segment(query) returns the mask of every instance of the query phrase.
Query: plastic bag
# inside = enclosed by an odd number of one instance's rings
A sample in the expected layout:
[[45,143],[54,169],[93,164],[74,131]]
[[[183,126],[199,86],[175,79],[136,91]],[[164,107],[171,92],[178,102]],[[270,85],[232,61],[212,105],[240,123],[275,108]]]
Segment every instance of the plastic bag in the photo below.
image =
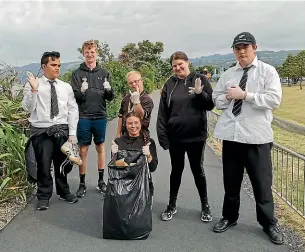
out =
[[[108,165],[108,180],[107,189],[105,195],[103,210],[103,238],[106,239],[127,240],[146,239],[152,230],[152,197],[150,193],[149,182],[149,171],[146,158],[140,151],[132,151],[120,150],[116,155],[116,156]],[[129,166],[120,167],[115,165],[115,160],[125,159],[124,160]]]

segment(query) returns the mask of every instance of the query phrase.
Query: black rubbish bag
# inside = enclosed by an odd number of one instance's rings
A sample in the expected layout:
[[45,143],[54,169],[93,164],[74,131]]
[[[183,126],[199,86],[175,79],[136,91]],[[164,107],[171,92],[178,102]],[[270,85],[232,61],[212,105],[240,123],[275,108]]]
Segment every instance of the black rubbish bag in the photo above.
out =
[[[152,198],[149,187],[149,170],[146,158],[140,151],[120,150],[108,165],[108,182],[107,189],[105,194],[103,210],[103,239],[128,240],[146,239],[152,230]],[[123,159],[128,166],[122,166],[118,165],[117,161]]]

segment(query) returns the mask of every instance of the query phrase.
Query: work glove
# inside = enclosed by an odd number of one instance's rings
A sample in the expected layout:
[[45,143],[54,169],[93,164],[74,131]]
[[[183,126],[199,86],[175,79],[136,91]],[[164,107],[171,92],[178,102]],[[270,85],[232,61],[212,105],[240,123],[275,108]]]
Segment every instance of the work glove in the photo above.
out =
[[195,83],[195,87],[189,87],[189,94],[198,94],[202,93],[203,87],[201,84],[201,80],[200,78],[196,78]]

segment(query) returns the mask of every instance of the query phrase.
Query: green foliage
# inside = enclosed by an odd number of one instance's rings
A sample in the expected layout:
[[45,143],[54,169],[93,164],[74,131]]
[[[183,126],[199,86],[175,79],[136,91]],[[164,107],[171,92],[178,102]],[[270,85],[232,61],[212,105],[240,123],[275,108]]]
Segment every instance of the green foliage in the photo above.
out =
[[24,150],[27,138],[24,134],[19,132],[10,124],[2,123],[0,126],[0,165],[2,169],[0,180],[0,203],[10,199],[15,198],[21,198],[22,200],[26,200],[26,194],[29,188],[26,179],[26,174],[25,159]]
[[276,68],[278,72],[281,77],[288,77],[288,85],[291,86],[290,81],[292,78],[296,82],[300,81],[300,89],[302,89],[302,77],[305,76],[305,50],[299,52],[295,57],[291,54],[288,55],[284,63]]
[[208,65],[204,65],[206,66],[200,66],[196,68],[196,71],[200,72],[204,70],[205,69],[207,69],[207,72],[211,74],[213,74],[216,67],[214,66]]
[[60,76],[59,79],[65,82],[70,83],[71,83],[72,75],[73,70],[71,68],[70,70],[65,73],[65,74]]

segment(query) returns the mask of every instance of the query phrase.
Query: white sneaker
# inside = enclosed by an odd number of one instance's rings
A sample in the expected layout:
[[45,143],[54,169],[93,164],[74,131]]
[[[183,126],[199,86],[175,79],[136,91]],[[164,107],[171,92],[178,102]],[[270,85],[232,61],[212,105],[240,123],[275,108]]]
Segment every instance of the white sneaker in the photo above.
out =
[[77,144],[73,144],[68,141],[61,146],[61,150],[66,156],[67,154],[68,159],[73,162],[73,163],[77,165],[81,165],[83,164],[82,160],[79,155],[79,151],[78,146]]

